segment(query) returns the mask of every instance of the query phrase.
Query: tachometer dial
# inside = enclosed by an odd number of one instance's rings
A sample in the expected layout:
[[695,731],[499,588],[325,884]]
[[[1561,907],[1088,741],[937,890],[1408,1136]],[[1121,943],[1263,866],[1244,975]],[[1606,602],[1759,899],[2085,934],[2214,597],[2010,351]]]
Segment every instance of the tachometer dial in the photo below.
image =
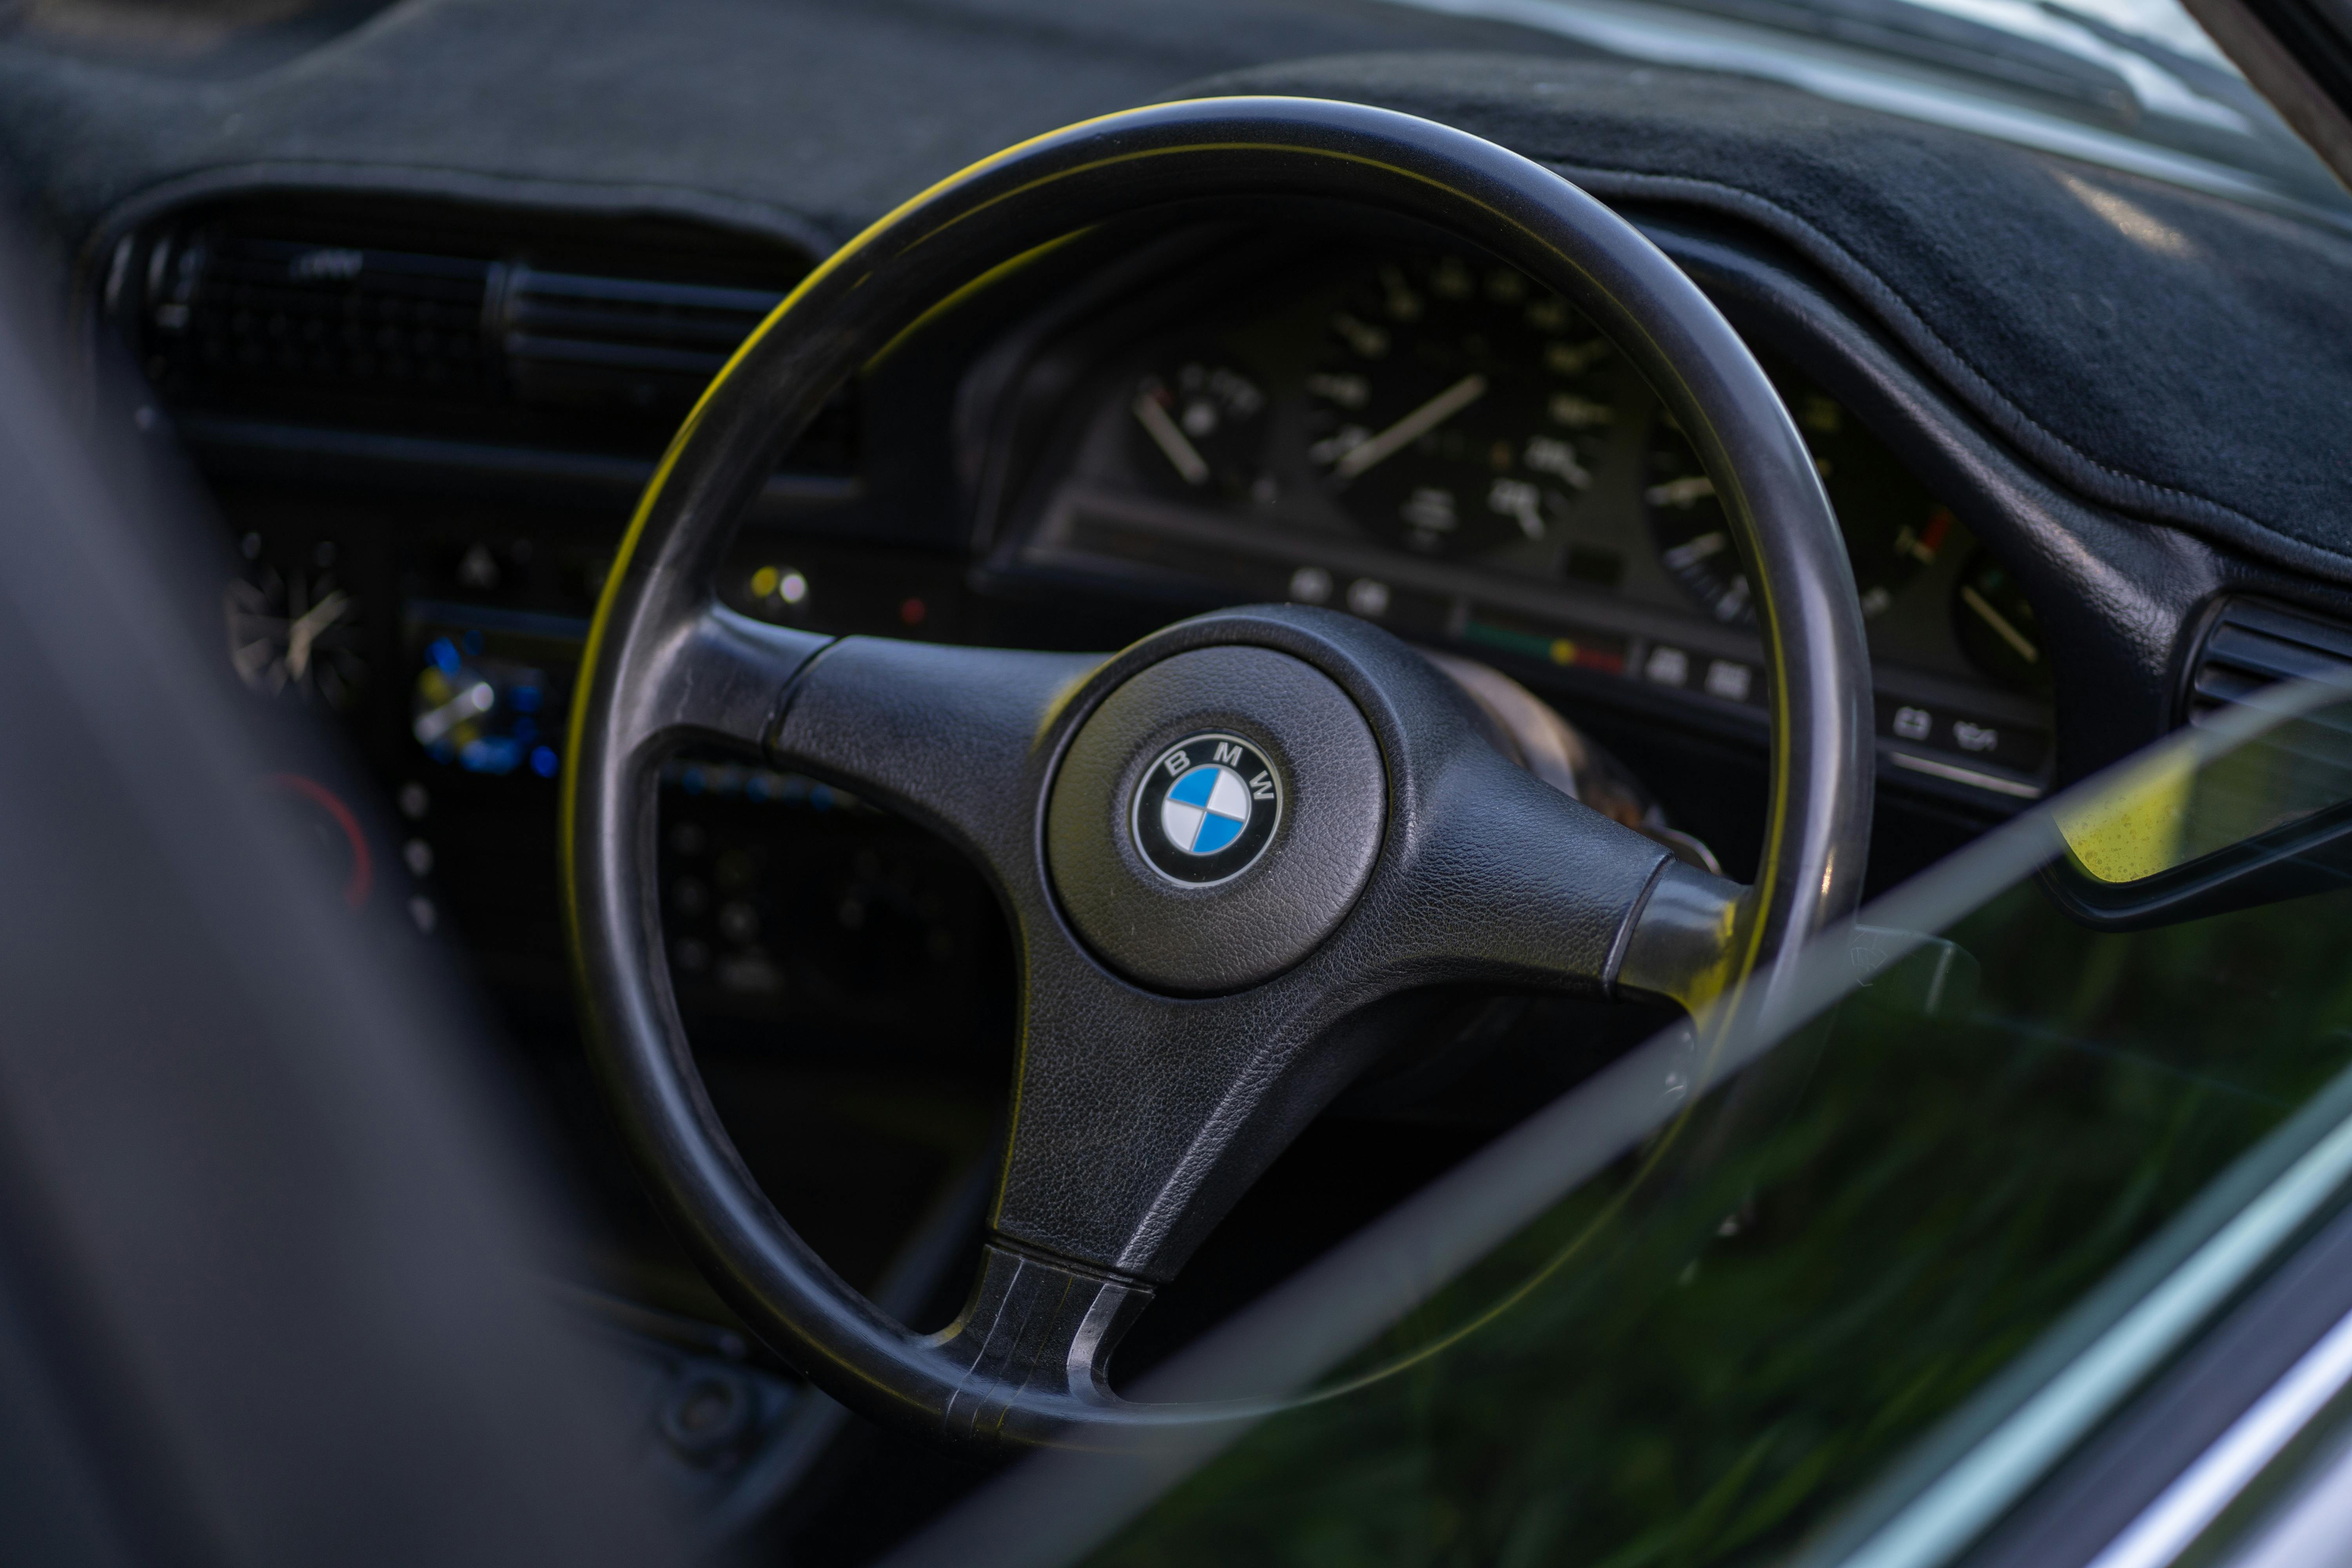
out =
[[[1864,617],[1873,619],[1890,607],[1900,590],[1943,551],[1957,527],[1953,515],[1932,499],[1887,448],[1875,442],[1841,405],[1786,370],[1774,370],[1773,379],[1794,415],[1822,478],[1845,538]],[[1658,559],[1695,601],[1726,624],[1751,625],[1756,617],[1751,588],[1712,484],[1682,431],[1662,411],[1654,423],[1648,447],[1643,505]]]
[[1306,384],[1315,414],[1308,458],[1358,523],[1377,537],[1426,554],[1470,555],[1550,543],[1591,476],[1601,431],[1615,420],[1607,343],[1576,311],[1511,268],[1455,254],[1384,261],[1346,291],[1329,313],[1325,355]]
[[2006,569],[1989,553],[1979,549],[1957,584],[1953,611],[1955,633],[1964,653],[1985,673],[2006,685],[2028,692],[2047,693],[2052,681],[2034,611]]
[[1266,396],[1255,380],[1229,364],[1188,360],[1171,370],[1149,372],[1133,385],[1129,405],[1138,469],[1165,488],[1186,493],[1234,497],[1247,495],[1261,482]]
[[1661,413],[1654,424],[1647,455],[1647,479],[1643,499],[1654,545],[1661,562],[1690,597],[1720,621],[1743,626],[1755,622],[1751,585],[1714,487],[1683,434]]

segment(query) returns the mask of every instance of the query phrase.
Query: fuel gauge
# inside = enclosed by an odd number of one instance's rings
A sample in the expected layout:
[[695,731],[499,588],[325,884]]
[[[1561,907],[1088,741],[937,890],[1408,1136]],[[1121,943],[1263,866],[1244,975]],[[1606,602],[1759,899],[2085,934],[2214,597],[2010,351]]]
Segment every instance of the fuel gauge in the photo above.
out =
[[1129,403],[1138,470],[1165,489],[1193,495],[1270,500],[1262,465],[1267,398],[1256,381],[1230,365],[1198,360],[1183,362],[1171,370],[1149,372],[1135,384]]

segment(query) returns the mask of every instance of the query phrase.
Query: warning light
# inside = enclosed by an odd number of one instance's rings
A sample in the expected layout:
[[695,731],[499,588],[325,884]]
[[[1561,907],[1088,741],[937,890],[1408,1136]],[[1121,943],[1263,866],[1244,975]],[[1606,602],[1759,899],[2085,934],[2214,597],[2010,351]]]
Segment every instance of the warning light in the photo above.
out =
[[756,570],[751,575],[749,585],[754,600],[776,600],[786,605],[798,605],[809,595],[809,582],[803,574],[792,568],[766,565]]

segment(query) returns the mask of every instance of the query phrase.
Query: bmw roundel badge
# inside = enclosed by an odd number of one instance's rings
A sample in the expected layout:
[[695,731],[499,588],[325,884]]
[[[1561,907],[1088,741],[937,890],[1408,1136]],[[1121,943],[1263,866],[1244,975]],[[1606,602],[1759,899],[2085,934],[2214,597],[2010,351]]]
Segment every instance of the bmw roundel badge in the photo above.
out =
[[1170,879],[1196,887],[1221,882],[1239,874],[1260,857],[1272,838],[1282,811],[1283,794],[1276,769],[1258,749],[1231,733],[1203,732],[1177,742],[1156,759],[1135,790],[1130,812],[1133,840],[1145,860]]

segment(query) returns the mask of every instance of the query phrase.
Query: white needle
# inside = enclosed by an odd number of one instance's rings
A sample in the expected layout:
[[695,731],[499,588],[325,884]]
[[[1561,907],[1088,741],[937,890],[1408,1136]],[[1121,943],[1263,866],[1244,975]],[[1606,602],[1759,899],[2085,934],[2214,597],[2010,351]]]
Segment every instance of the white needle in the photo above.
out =
[[1333,474],[1341,479],[1353,479],[1399,450],[1480,398],[1488,388],[1484,375],[1473,373],[1377,435],[1349,450],[1334,466]]
[[298,680],[305,675],[315,637],[339,618],[349,601],[345,592],[337,589],[290,625],[288,631],[287,661],[289,673]]
[[2027,663],[2038,663],[2038,651],[2032,643],[1973,586],[1964,584],[1960,591],[1963,601]]
[[1210,479],[1210,467],[1155,396],[1148,393],[1138,396],[1131,407],[1135,416],[1155,443],[1187,483],[1197,486]]

